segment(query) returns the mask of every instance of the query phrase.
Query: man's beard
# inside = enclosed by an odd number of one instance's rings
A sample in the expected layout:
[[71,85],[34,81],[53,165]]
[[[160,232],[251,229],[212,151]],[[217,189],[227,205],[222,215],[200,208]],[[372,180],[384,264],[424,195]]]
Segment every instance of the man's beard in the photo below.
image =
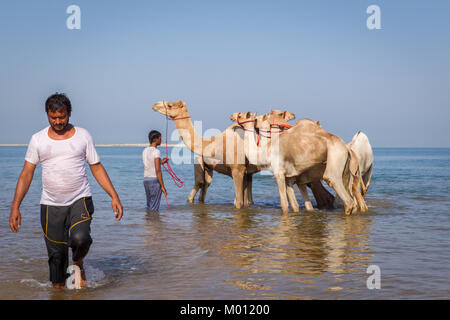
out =
[[56,132],[58,133],[63,132],[64,132],[67,127],[68,123],[64,124],[58,125],[52,125],[52,129]]

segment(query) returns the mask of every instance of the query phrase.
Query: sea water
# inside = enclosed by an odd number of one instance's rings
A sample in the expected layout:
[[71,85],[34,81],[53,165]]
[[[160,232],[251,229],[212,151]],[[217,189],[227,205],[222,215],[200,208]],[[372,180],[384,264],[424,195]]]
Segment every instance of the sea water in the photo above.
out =
[[[82,290],[54,290],[50,284],[46,249],[40,224],[41,168],[37,167],[32,184],[21,206],[22,222],[20,232],[14,235],[9,228],[9,210],[18,177],[23,165],[26,147],[0,147],[0,287],[0,299],[448,299],[450,295],[450,214],[450,149],[374,149],[375,161],[372,181],[366,199],[370,211],[346,216],[343,209],[304,211],[283,216],[280,209],[278,189],[272,175],[256,174],[253,180],[254,206],[238,210],[233,207],[234,191],[232,179],[215,172],[204,204],[189,204],[186,199],[193,185],[193,164],[172,164],[172,168],[184,182],[184,187],[177,188],[168,175],[164,173],[170,212],[162,198],[160,213],[146,213],[141,147],[97,147],[98,153],[124,205],[124,218],[119,222],[115,221],[109,197],[89,174],[95,209],[91,226],[93,244],[85,260],[87,287]],[[379,267],[380,289],[370,289],[368,285],[370,266]],[[299,204],[303,205],[300,195],[296,189]]]

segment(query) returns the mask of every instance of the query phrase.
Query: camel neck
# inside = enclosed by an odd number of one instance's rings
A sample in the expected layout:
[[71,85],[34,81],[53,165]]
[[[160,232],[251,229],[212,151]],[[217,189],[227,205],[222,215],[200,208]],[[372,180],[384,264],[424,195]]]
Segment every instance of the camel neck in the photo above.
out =
[[[270,139],[265,136],[258,136],[255,130],[246,130],[244,135],[245,143],[245,152],[246,156],[250,163],[255,165],[264,166],[268,164],[268,158],[270,151]],[[257,142],[259,138],[259,143]]]
[[199,155],[204,155],[204,151],[206,147],[214,141],[214,138],[210,138],[206,139],[197,133],[193,124],[190,117],[177,118],[174,122],[177,129],[181,138],[188,149],[192,152]]

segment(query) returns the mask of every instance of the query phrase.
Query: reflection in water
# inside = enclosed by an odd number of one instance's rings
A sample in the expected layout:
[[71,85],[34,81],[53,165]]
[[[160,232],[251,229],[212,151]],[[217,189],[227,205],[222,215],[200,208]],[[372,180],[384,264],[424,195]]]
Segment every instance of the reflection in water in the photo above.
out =
[[371,224],[371,220],[369,215],[361,215],[356,217],[350,217],[346,216],[338,217],[329,222],[328,227],[328,231],[327,244],[328,248],[327,259],[327,271],[334,274],[358,272],[367,267],[369,263],[367,262],[373,257],[370,253],[369,232],[369,228]]
[[[280,216],[268,210],[254,209],[232,210],[233,217],[217,219],[217,215],[221,216],[217,206],[210,206],[193,207],[193,218],[192,227],[196,235],[196,241],[199,246],[213,255],[225,265],[231,269],[231,278],[226,281],[242,289],[262,291],[274,289],[270,283],[282,276],[294,281],[305,283],[314,283],[313,278],[324,274],[333,275],[338,278],[343,274],[348,274],[355,271],[359,273],[367,267],[368,262],[371,258],[369,244],[370,217],[366,215],[348,217],[343,215],[330,216],[321,212],[294,214]],[[230,208],[220,208],[225,210]]]

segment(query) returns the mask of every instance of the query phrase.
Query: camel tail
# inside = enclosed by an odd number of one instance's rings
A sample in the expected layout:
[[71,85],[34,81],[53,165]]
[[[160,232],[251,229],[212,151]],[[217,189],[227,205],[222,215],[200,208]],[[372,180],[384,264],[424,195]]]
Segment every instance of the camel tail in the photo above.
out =
[[373,163],[372,163],[368,171],[362,176],[361,180],[361,184],[363,187],[363,195],[365,198],[365,195],[370,185],[372,175],[373,167]]

